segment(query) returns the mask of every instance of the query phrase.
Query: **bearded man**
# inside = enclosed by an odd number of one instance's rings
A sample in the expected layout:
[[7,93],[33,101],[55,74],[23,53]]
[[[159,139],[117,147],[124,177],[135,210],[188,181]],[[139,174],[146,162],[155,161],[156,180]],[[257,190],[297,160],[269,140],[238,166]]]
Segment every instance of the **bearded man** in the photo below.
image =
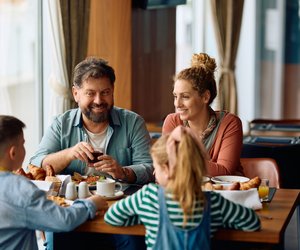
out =
[[[78,172],[82,174],[92,173],[97,174],[97,172],[107,174],[114,178],[129,183],[143,184],[154,181],[152,161],[149,153],[150,143],[150,137],[146,127],[145,122],[141,116],[131,111],[119,108],[114,106],[114,90],[115,76],[114,69],[104,60],[99,58],[91,57],[79,63],[75,68],[73,74],[73,81],[72,94],[79,108],[69,110],[62,114],[57,116],[45,133],[34,156],[30,160],[31,164],[44,167],[48,164],[52,165],[56,173],[65,174],[71,174],[74,172]],[[97,157],[92,154],[96,151],[101,151],[102,155]]]

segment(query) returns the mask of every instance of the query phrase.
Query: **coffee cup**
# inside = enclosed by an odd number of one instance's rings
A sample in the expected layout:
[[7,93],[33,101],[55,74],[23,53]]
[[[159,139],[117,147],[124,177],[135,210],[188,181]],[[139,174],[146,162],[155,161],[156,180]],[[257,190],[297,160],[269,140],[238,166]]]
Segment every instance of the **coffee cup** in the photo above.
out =
[[101,196],[111,197],[114,196],[116,192],[120,191],[122,189],[122,185],[121,184],[116,182],[115,180],[107,178],[107,179],[97,181],[97,186],[96,193]]

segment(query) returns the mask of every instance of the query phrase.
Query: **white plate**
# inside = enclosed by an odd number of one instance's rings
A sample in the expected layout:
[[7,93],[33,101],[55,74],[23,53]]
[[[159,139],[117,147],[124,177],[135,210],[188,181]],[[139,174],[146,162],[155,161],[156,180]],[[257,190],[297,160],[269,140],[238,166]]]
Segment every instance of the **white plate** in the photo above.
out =
[[[101,196],[106,200],[113,200],[118,199],[124,196],[124,192],[122,191],[117,191],[114,196]],[[92,190],[92,193],[97,195],[97,193],[95,189],[93,192]]]
[[223,184],[237,182],[246,182],[250,180],[249,178],[242,176],[226,175],[222,176],[216,176],[211,178],[211,181],[215,182],[213,183]]
[[205,183],[210,181],[210,178],[206,176],[203,176],[202,182]]

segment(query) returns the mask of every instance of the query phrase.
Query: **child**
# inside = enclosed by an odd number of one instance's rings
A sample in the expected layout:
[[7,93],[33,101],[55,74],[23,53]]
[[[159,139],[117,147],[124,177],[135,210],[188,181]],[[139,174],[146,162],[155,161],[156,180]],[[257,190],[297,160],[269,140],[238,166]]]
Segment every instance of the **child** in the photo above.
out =
[[120,226],[126,226],[141,223],[145,224],[146,232],[146,241],[147,249],[210,249],[210,238],[217,229],[221,227],[225,227],[250,231],[258,230],[260,227],[260,220],[253,210],[231,202],[215,192],[202,192],[201,187],[202,179],[206,172],[206,160],[200,144],[189,128],[179,126],[169,135],[163,136],[156,141],[151,149],[157,184],[152,183],[145,186],[140,190],[134,194],[116,203],[108,209],[105,215],[105,221],[111,225]]
[[76,200],[72,206],[66,208],[56,205],[53,201],[47,200],[46,193],[40,190],[29,180],[25,177],[13,174],[12,171],[18,170],[22,165],[25,155],[23,131],[25,124],[16,118],[11,116],[0,115],[0,236],[0,249],[38,249],[35,230],[62,232],[72,230],[88,219],[94,217],[98,209],[107,209],[107,203],[99,196],[92,196],[85,200]]

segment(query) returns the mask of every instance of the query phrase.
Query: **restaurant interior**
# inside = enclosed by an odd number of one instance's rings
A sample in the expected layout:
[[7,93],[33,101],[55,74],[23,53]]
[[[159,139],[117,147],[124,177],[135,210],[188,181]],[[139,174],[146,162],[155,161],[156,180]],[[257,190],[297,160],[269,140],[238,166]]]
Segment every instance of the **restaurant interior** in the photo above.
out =
[[[167,114],[174,112],[172,89],[174,75],[184,68],[188,67],[193,53],[205,52],[215,58],[218,64],[217,73],[218,95],[212,107],[217,110],[227,110],[239,116],[242,121],[244,138],[241,158],[249,160],[250,172],[248,177],[252,178],[255,165],[250,159],[265,159],[263,164],[265,173],[271,175],[271,168],[275,170],[276,188],[284,190],[295,189],[300,191],[299,157],[300,149],[300,2],[296,0],[172,0],[167,1],[151,0],[78,0],[73,1],[6,0],[0,0],[0,53],[5,57],[0,63],[0,113],[14,115],[24,121],[28,128],[24,131],[26,152],[25,166],[36,148],[53,117],[76,105],[70,94],[72,70],[77,63],[87,56],[98,56],[104,58],[115,69],[116,77],[114,97],[116,106],[131,110],[139,114],[144,118],[153,141],[161,135],[162,124]],[[291,209],[283,220],[277,236],[280,243],[278,249],[294,250],[300,249],[298,227],[300,219],[299,205],[300,197],[298,192],[291,200]],[[232,234],[232,238],[237,237],[241,243],[248,234]],[[220,243],[227,242],[222,231],[217,237]],[[272,249],[270,240],[262,249]],[[260,243],[255,243],[252,249],[258,249]]]

